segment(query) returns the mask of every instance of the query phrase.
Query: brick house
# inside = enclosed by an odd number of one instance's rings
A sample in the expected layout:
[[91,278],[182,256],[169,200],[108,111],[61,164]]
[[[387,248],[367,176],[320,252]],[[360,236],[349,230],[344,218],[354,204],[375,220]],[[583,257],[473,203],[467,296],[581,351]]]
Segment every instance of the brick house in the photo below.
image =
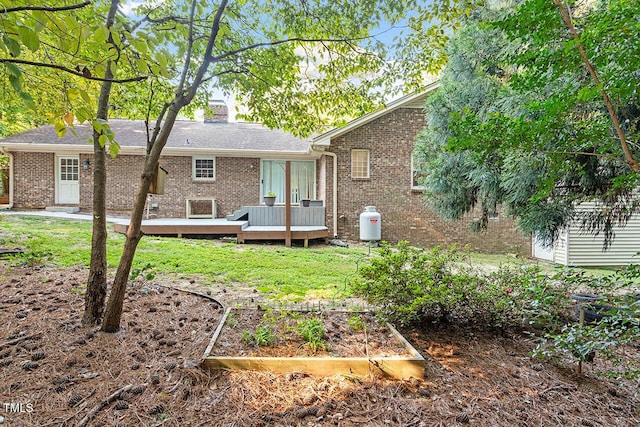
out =
[[[191,121],[177,122],[161,157],[160,166],[167,172],[163,194],[150,196],[148,208],[157,217],[184,218],[190,209],[213,209],[213,217],[224,217],[241,207],[262,204],[262,195],[271,190],[278,194],[277,203],[285,203],[284,163],[291,161],[291,204],[296,205],[304,198],[321,200],[326,208],[326,223],[330,235],[351,240],[359,239],[359,217],[365,206],[374,205],[382,216],[382,239],[390,241],[408,240],[414,244],[426,246],[457,244],[471,246],[475,251],[531,254],[531,239],[517,232],[513,221],[501,217],[492,219],[487,232],[476,234],[467,229],[469,220],[449,222],[441,219],[424,205],[423,195],[413,176],[411,156],[417,135],[426,125],[422,108],[427,95],[438,86],[434,85],[421,93],[408,96],[391,103],[385,108],[355,120],[345,126],[306,140],[256,124],[226,122],[226,107],[218,105],[214,110],[218,113],[200,123]],[[92,196],[92,145],[86,142],[91,129],[78,125],[78,137],[69,133],[59,140],[52,127],[41,127],[0,140],[0,150],[10,154],[10,206],[19,209],[40,209],[67,206],[90,212]],[[129,213],[136,192],[145,152],[146,138],[142,122],[111,119],[110,124],[121,147],[119,157],[107,161],[107,209],[112,213]],[[186,199],[196,200],[196,205],[190,206]]]
[[[341,238],[358,240],[359,236],[359,217],[366,206],[374,205],[381,214],[383,240],[392,241],[407,240],[415,244],[429,247],[454,244],[469,245],[474,250],[485,252],[514,253],[526,256],[531,255],[531,239],[518,231],[513,220],[500,216],[491,219],[487,230],[479,233],[472,232],[467,225],[480,214],[469,214],[463,221],[445,221],[425,206],[424,197],[413,170],[412,153],[418,133],[427,125],[423,108],[427,95],[438,87],[437,82],[420,93],[407,96],[389,104],[385,108],[352,121],[342,128],[332,130],[316,137],[312,141],[314,150],[332,154],[323,156],[326,168],[326,188],[332,188],[334,179],[338,182],[334,192],[327,191],[328,220]],[[337,208],[330,208],[337,191]]]
[[[176,123],[160,160],[160,166],[167,172],[163,195],[150,195],[149,203],[156,217],[185,217],[187,208],[185,199],[215,199],[213,217],[222,217],[243,205],[259,205],[262,201],[262,195],[269,191],[278,192],[278,202],[284,202],[283,163],[291,160],[296,178],[292,202],[296,203],[303,198],[315,199],[316,161],[317,155],[311,152],[308,142],[281,131],[269,129],[257,124],[227,122],[225,114],[205,118],[204,122],[180,121]],[[70,207],[90,212],[92,205],[92,172],[93,148],[90,142],[90,125],[78,125],[76,129],[77,136],[69,132],[62,138],[58,138],[52,126],[43,126],[0,140],[0,148],[10,155],[11,207],[18,209],[52,209]],[[107,208],[109,212],[127,214],[132,206],[143,166],[146,147],[146,135],[143,122],[112,119],[110,125],[121,148],[117,158],[107,160]],[[202,200],[194,209],[211,209],[211,201]]]

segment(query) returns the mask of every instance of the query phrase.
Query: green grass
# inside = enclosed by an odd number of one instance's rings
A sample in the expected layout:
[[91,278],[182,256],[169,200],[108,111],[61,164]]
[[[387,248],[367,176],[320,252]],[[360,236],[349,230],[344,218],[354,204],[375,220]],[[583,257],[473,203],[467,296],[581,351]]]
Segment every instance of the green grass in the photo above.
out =
[[[286,298],[290,300],[301,300],[310,296],[325,297],[346,297],[348,293],[345,285],[347,278],[355,274],[358,263],[369,256],[366,248],[313,247],[308,248],[261,245],[238,245],[217,240],[197,240],[144,236],[138,247],[132,269],[141,269],[150,263],[152,273],[159,275],[171,275],[181,278],[197,278],[200,283],[232,286],[238,284],[272,294],[277,298]],[[45,262],[63,267],[82,266],[87,267],[89,263],[92,225],[89,221],[79,221],[30,216],[0,215],[0,247],[20,248],[26,251],[23,262]],[[112,269],[117,266],[125,239],[124,235],[109,231],[108,239],[108,267]]]
[[[255,289],[276,299],[285,298],[290,301],[302,301],[310,297],[335,298],[350,296],[345,282],[356,273],[357,266],[367,263],[367,259],[378,254],[375,249],[370,250],[364,246],[352,248],[331,247],[289,248],[278,245],[238,245],[217,240],[197,240],[144,236],[140,243],[134,260],[132,271],[151,265],[145,272],[177,278],[196,278],[200,284],[232,287],[239,285]],[[45,262],[50,265],[68,267],[89,265],[92,224],[88,221],[70,220],[31,216],[0,215],[0,247],[21,248],[27,253],[15,261],[34,264]],[[469,253],[472,264],[492,266],[521,264],[533,262],[525,259],[517,259],[511,256]],[[120,234],[110,231],[108,237],[108,267],[113,270],[118,264],[125,238]],[[587,269],[588,274],[599,276],[609,273],[607,269]],[[552,272],[555,267],[545,264],[545,271]]]

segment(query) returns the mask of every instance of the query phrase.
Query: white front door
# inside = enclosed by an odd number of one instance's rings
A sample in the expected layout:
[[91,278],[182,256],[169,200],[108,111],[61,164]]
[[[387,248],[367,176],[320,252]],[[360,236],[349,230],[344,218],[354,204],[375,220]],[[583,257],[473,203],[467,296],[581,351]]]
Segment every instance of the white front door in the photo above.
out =
[[58,156],[56,164],[56,204],[79,204],[79,156]]

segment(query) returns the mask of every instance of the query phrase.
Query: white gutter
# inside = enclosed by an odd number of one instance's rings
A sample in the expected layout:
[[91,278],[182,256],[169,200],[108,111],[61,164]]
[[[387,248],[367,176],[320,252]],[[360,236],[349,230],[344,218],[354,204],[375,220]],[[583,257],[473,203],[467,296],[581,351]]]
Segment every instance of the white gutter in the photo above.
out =
[[333,237],[336,238],[338,237],[337,231],[338,229],[338,214],[337,210],[338,202],[338,185],[337,180],[338,176],[337,163],[337,157],[336,153],[330,152],[320,151],[316,151],[312,149],[314,153],[329,156],[333,158],[333,186],[332,190],[333,218],[332,224],[333,232]]
[[[250,150],[224,149],[216,149],[181,147],[164,147],[162,154],[164,156],[189,156],[200,155],[234,157],[255,158],[285,160],[309,160],[309,157],[320,156],[320,153],[307,150],[303,151]],[[89,144],[51,144],[29,143],[14,143],[0,142],[0,148],[6,152],[32,152],[66,154],[93,154],[93,146]],[[146,147],[122,146],[120,148],[119,155],[146,155]]]

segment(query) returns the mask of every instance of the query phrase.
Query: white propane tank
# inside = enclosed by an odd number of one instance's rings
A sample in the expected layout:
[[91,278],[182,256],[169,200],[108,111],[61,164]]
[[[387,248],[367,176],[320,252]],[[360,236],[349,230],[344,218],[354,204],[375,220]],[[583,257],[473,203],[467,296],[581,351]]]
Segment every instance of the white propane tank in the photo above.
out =
[[360,214],[360,239],[368,241],[377,241],[381,240],[381,214],[377,212],[375,206],[366,206],[365,211]]

